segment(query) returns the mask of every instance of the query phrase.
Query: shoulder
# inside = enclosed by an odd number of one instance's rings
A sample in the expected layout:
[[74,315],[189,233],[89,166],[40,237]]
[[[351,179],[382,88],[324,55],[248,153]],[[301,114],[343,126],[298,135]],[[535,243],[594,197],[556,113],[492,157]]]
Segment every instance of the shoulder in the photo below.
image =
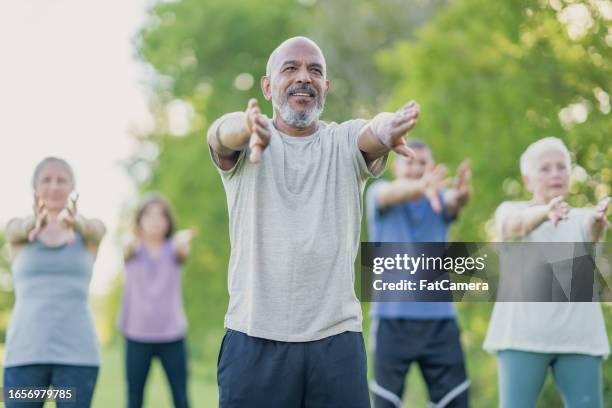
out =
[[334,122],[327,122],[321,121],[320,126],[323,132],[338,136],[348,136],[358,134],[361,129],[369,122],[364,119],[352,119],[340,123]]
[[496,209],[495,214],[496,218],[498,217],[507,215],[509,211],[510,212],[523,209],[528,207],[529,203],[526,201],[505,201],[500,204]]

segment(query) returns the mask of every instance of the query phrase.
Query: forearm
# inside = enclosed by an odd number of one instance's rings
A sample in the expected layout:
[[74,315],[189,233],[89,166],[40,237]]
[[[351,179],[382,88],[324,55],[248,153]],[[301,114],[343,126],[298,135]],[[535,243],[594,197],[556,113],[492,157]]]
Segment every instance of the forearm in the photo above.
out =
[[513,238],[518,238],[523,237],[539,226],[548,219],[548,214],[550,210],[547,205],[538,205],[517,211],[507,215],[502,225],[503,239]]
[[17,218],[13,219],[7,224],[6,231],[6,238],[8,242],[12,245],[20,245],[28,241],[28,237],[30,233],[35,227],[35,217],[30,216],[23,218]]
[[364,126],[358,138],[358,144],[359,148],[368,162],[374,161],[374,160],[387,154],[391,150],[391,146],[384,139],[382,130],[392,119],[395,114],[387,112],[382,112],[377,115]]
[[469,202],[470,197],[470,193],[460,194],[456,189],[452,189],[444,192],[443,199],[444,203],[445,213],[449,216],[453,216],[457,215],[462,208]]
[[233,112],[224,115],[215,121],[210,127],[207,134],[207,140],[214,152],[221,157],[228,157],[233,155],[238,151],[242,150],[247,146],[250,135],[247,126],[246,117],[244,112]]
[[383,208],[399,204],[405,201],[420,199],[425,194],[425,182],[421,179],[414,180],[410,179],[397,179],[385,185],[380,187],[377,196],[377,203],[379,208]]
[[606,225],[602,223],[597,221],[595,217],[588,217],[586,222],[587,222],[586,230],[587,230],[590,236],[588,238],[593,242],[598,242],[603,239],[606,233],[607,229]]

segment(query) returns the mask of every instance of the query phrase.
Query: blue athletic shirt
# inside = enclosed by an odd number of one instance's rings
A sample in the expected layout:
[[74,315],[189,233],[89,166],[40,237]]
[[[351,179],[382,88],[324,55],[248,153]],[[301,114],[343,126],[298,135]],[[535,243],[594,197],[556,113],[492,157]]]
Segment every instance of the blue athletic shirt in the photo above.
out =
[[[417,200],[405,201],[396,205],[387,207],[382,209],[378,207],[377,196],[379,189],[390,181],[379,180],[371,184],[366,194],[367,214],[369,241],[374,242],[446,242],[448,238],[448,230],[449,224],[456,219],[446,215],[442,196],[440,192],[440,199],[443,209],[439,215],[435,213],[428,199],[424,196]],[[450,302],[374,302],[370,312],[372,316],[380,318],[440,319],[447,318],[454,318],[455,314],[454,305]]]

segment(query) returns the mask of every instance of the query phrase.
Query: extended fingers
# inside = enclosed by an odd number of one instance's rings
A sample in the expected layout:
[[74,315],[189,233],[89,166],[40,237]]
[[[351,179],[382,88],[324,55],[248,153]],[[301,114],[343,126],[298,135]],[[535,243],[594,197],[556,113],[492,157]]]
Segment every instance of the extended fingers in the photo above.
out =
[[71,199],[71,214],[74,215],[77,213],[77,203],[80,197],[78,193],[75,193]]
[[393,147],[393,150],[398,154],[410,160],[414,159],[416,156],[416,152],[415,154],[414,150],[407,146],[407,144],[402,140],[403,143],[400,143]]
[[412,121],[416,122],[416,119],[418,119],[420,112],[418,108],[414,107],[407,109],[402,109],[398,111],[394,118],[393,124],[397,127],[401,126],[406,123]]
[[394,125],[391,131],[391,134],[393,138],[403,137],[407,132],[416,126],[417,120],[416,118],[412,118],[404,121],[398,124]]
[[269,140],[271,133],[268,124],[267,120],[262,116],[264,115],[258,115],[254,123],[254,126],[253,131],[261,138],[266,142]]
[[42,199],[38,199],[35,210],[35,212],[37,216],[42,213],[42,211],[46,209],[46,205],[44,201]]
[[430,189],[425,194],[433,209],[435,213],[439,214],[442,210],[442,206],[439,198],[438,191],[434,189]]
[[609,205],[610,199],[610,197],[606,197],[599,202],[596,207],[598,211],[603,211],[604,213],[606,212]]
[[255,109],[258,109],[258,103],[256,98],[250,98],[248,102],[247,109],[249,111],[251,111]]
[[564,201],[564,197],[562,196],[558,196],[554,198],[549,202],[550,209],[551,208],[556,208]]
[[267,144],[267,140],[265,140],[255,131],[251,136],[249,143],[249,147],[251,151],[250,156],[250,161],[255,164],[260,162],[262,156],[263,150]]

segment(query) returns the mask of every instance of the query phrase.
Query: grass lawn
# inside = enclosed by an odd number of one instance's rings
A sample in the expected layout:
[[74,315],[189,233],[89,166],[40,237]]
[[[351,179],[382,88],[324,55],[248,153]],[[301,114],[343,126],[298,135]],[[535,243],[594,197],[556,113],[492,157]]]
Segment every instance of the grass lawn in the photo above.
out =
[[[104,349],[102,357],[103,361],[94,398],[93,408],[121,407],[126,405],[126,390],[123,360],[123,351],[121,347],[114,346]],[[189,391],[191,405],[198,407],[214,407],[218,405],[217,387],[215,381],[211,382],[210,373],[204,373],[191,359],[189,368],[190,372]],[[170,390],[160,363],[155,361],[149,374],[145,397],[145,407],[150,408],[165,408],[173,406]]]

